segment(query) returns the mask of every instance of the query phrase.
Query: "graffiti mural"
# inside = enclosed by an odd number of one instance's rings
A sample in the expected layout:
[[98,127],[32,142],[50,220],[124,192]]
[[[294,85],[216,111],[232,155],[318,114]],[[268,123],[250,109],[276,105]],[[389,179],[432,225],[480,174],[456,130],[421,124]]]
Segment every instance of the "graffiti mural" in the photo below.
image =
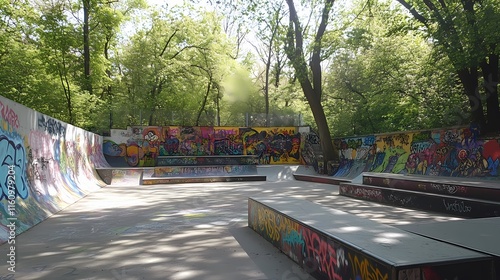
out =
[[214,127],[214,155],[243,155],[244,150],[242,138],[240,136],[238,128],[230,127]]
[[383,265],[358,253],[354,250],[344,245],[330,237],[296,221],[270,208],[253,200],[249,200],[248,210],[249,212],[249,226],[258,233],[292,259],[317,279],[366,279],[389,280],[390,269]]
[[[151,127],[137,128],[131,127],[124,131],[111,133],[111,137],[105,139],[103,149],[104,154],[110,165],[118,167],[127,167],[156,166],[159,162],[163,163],[172,162],[180,162],[184,165],[189,165],[182,157],[228,156],[243,155],[256,155],[259,164],[275,164],[292,163],[296,164],[301,162],[301,136],[296,127],[268,128],[209,127],[198,127],[167,126],[163,127]],[[168,157],[176,158],[176,160],[168,160]],[[193,161],[192,157],[186,161]]]
[[0,243],[7,242],[10,233],[7,229],[7,225],[13,221],[8,218],[15,218],[15,233],[20,234],[33,226],[94,190],[98,189],[101,185],[94,168],[108,166],[102,154],[102,138],[96,135],[47,116],[4,98],[0,96],[0,188]]
[[300,144],[301,160],[301,164],[312,166],[318,173],[318,159],[317,155],[322,153],[321,149],[321,145],[318,134],[312,131],[305,131],[300,133],[301,139]]
[[[386,230],[375,229],[370,226],[354,226],[357,222],[351,222],[344,212],[340,215],[331,215],[331,219],[339,219],[343,221],[336,225],[329,223],[322,228],[317,219],[310,217],[321,212],[307,211],[308,207],[298,203],[294,211],[288,206],[280,210],[280,204],[290,202],[274,196],[269,206],[251,198],[248,201],[248,226],[282,252],[293,260],[316,279],[355,280],[388,280],[392,279],[409,280],[432,279],[436,280],[457,279],[495,279],[492,275],[492,261],[482,257],[470,259],[470,253],[464,252],[465,259],[454,258],[450,254],[446,263],[442,263],[443,257],[427,258],[418,255],[418,248],[430,241],[423,237],[420,242],[415,243],[411,242],[415,248],[414,252],[405,244],[398,248],[396,241],[391,245],[377,240],[381,233],[391,232],[390,228]],[[398,252],[406,254],[409,258],[401,260],[388,258],[391,254],[398,254]],[[427,249],[443,251],[437,242]],[[372,246],[379,242],[380,251]],[[417,254],[416,258],[412,258],[412,253]],[[303,211],[301,215],[293,212]]]
[[353,138],[335,139],[334,144],[339,149],[340,167],[335,176],[352,178],[364,172],[374,172],[456,177],[497,177],[500,163],[500,146],[499,139],[478,139],[477,131],[474,127],[439,130],[375,135]]
[[257,155],[259,159],[259,164],[288,163],[300,163],[300,135],[295,127],[283,127],[281,128],[244,128],[240,129],[241,136],[243,140],[245,154],[250,155]]

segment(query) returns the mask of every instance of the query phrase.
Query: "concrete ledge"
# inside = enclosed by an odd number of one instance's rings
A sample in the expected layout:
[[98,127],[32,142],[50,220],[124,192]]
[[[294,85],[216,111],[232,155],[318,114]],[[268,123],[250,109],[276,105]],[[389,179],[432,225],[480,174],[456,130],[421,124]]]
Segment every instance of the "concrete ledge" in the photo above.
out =
[[454,196],[413,191],[358,184],[341,183],[339,190],[339,194],[344,196],[406,208],[443,213],[461,217],[476,218],[493,217],[500,216],[500,203],[493,201],[481,200]]
[[196,183],[224,182],[254,181],[266,181],[266,176],[254,175],[238,175],[234,176],[218,176],[196,177],[159,177],[143,178],[142,183],[143,185],[166,184]]
[[295,179],[295,180],[302,181],[306,181],[310,182],[321,183],[337,185],[344,182],[350,182],[350,180],[330,176],[318,175],[299,174],[295,174],[293,175]]
[[258,155],[206,155],[204,156],[158,156],[157,161],[157,166],[184,166],[207,165],[258,165]]
[[278,248],[317,279],[430,279],[431,275],[438,277],[433,279],[494,279],[493,257],[487,255],[430,239],[393,227],[376,223],[344,212],[322,207],[311,202],[288,197],[278,197],[274,198],[248,198],[248,226]]
[[363,173],[363,184],[367,185],[406,190],[447,195],[461,197],[495,201],[500,202],[500,183],[490,180],[473,180],[469,178],[456,178],[457,180],[450,178],[445,178],[433,176],[419,176],[385,173]]

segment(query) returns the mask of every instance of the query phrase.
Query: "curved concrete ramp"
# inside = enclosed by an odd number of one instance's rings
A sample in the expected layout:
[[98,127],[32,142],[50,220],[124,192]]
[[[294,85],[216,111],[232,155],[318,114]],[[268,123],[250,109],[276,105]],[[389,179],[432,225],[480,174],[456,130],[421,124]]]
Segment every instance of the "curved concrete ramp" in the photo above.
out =
[[94,168],[108,166],[102,154],[102,137],[40,113],[0,96],[0,240],[0,244],[8,241],[12,241],[15,236],[25,231],[88,194],[99,189],[104,184],[99,178]]
[[293,174],[296,172],[299,167],[298,165],[258,165],[257,168],[257,174],[262,175],[267,177],[266,181],[270,181],[274,182],[281,181],[285,181],[294,180]]

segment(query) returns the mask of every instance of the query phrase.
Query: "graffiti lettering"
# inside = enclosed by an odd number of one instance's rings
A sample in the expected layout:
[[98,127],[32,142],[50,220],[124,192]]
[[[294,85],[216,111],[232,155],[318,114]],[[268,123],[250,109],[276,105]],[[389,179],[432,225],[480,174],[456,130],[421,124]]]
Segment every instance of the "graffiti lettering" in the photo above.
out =
[[412,197],[410,196],[406,197],[394,194],[390,194],[388,198],[389,201],[396,203],[401,206],[405,206],[411,204],[412,200]]
[[401,133],[396,135],[395,134],[394,139],[399,141],[400,143],[400,145],[409,145],[409,135],[407,134]]
[[[0,160],[0,183],[1,189],[0,200],[9,196],[9,186],[15,190],[15,195],[25,200],[28,196],[28,185],[26,177],[26,154],[24,146],[20,143],[16,143],[8,138],[4,135],[0,135],[0,154],[2,158]],[[14,176],[16,180],[8,180]]]
[[460,213],[468,213],[472,212],[472,207],[467,205],[466,205],[464,201],[459,201],[449,202],[445,200],[447,199],[443,199],[443,203],[447,211],[450,211]]
[[361,197],[374,198],[381,198],[382,196],[382,194],[380,190],[378,190],[372,189],[374,190],[359,188],[355,188],[354,194],[357,196]]
[[441,192],[446,192],[450,194],[462,193],[466,193],[467,192],[467,188],[466,187],[453,185],[441,184],[431,183],[431,188]]
[[336,252],[333,246],[327,241],[316,233],[311,230],[304,228],[303,232],[305,237],[307,255],[310,260],[314,260],[317,264],[317,269],[322,272],[328,275],[328,279],[342,279],[341,275],[337,274],[335,269],[338,267],[337,263],[337,259]]
[[366,136],[364,139],[364,143],[362,143],[366,146],[371,146],[375,144],[376,140],[375,136]]
[[16,129],[19,128],[19,120],[18,116],[13,110],[13,109],[4,104],[0,101],[0,110],[2,118],[11,126]]
[[413,142],[410,148],[410,152],[413,154],[416,154],[421,153],[428,149],[432,144],[429,142]]
[[66,128],[64,124],[63,124],[59,121],[43,115],[40,115],[38,119],[38,128],[49,133],[49,134],[57,136],[64,136],[66,131]]
[[294,229],[289,232],[284,234],[282,242],[290,245],[291,246],[301,246],[302,250],[302,252],[305,256],[305,242],[301,231],[300,233],[296,230]]
[[[276,241],[280,241],[282,234],[289,237],[288,241],[292,241],[294,237],[292,232],[295,231],[297,234],[299,230],[299,225],[291,220],[281,215],[277,215],[273,211],[263,208],[259,207],[257,211],[258,211],[258,215],[259,227],[261,231],[265,231],[270,239]],[[282,241],[285,242],[285,240]]]
[[265,231],[270,239],[275,241],[279,241],[281,237],[279,231],[276,226],[275,221],[276,217],[274,212],[266,209],[260,208],[258,210],[258,216],[259,226],[261,231]]
[[353,275],[356,275],[356,279],[360,279],[383,280],[388,280],[389,278],[388,273],[382,273],[379,268],[371,264],[369,260],[365,258],[363,259],[358,258],[355,254],[354,258],[350,253],[349,256],[350,262],[352,266]]
[[314,133],[310,133],[306,134],[306,142],[307,142],[312,145],[318,145],[320,144],[320,140],[318,135]]

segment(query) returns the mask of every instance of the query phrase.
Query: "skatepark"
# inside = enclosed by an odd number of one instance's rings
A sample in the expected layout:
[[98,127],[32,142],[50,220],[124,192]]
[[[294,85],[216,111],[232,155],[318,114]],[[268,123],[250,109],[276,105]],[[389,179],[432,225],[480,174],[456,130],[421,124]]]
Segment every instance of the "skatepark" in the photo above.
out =
[[[497,240],[500,230],[498,221],[500,189],[491,176],[487,178],[444,178],[445,168],[432,167],[431,160],[422,165],[415,158],[403,157],[402,147],[384,149],[387,159],[380,157],[380,166],[372,166],[364,139],[354,152],[351,146],[340,151],[344,156],[334,175],[318,174],[317,168],[298,163],[278,164],[259,164],[243,157],[220,156],[216,158],[189,156],[181,158],[179,166],[148,166],[151,146],[126,145],[126,158],[103,152],[103,137],[64,123],[2,98],[2,135],[0,147],[4,155],[2,169],[2,204],[1,251],[5,259],[0,279],[450,279],[498,279],[500,249]],[[214,161],[222,159],[232,163],[223,165],[198,165],[199,161]],[[401,161],[408,171],[415,162],[414,174],[400,174]],[[127,166],[111,166],[109,156],[113,156]],[[449,174],[470,172],[458,164]],[[490,151],[492,142],[480,142],[485,151]],[[430,176],[426,170],[440,173],[440,178]],[[175,157],[156,158],[166,163]],[[122,144],[118,143],[112,148],[118,150]],[[419,153],[412,146],[412,155]],[[495,171],[492,167],[481,173]]]
[[[137,186],[108,186],[92,193],[16,238],[18,259],[16,269],[16,279],[313,279],[306,272],[249,228],[247,224],[247,198],[256,195],[295,197],[308,200],[391,225],[397,225],[454,220],[461,219],[444,215],[433,215],[419,211],[395,208],[338,196],[338,187],[333,185],[295,181],[290,173],[278,179],[277,170],[286,171],[286,166],[258,172],[276,180],[261,182],[242,182]],[[2,249],[3,253],[8,244],[4,244]]]

